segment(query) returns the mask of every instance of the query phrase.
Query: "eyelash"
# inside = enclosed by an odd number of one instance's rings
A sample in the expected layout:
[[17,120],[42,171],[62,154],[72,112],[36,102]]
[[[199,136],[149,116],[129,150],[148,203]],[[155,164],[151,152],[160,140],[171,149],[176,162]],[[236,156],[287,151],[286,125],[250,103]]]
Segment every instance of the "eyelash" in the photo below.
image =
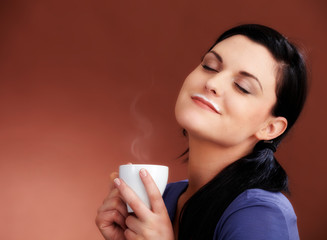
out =
[[[245,94],[250,94],[250,92],[243,88],[238,84],[236,82],[234,83],[236,87],[239,91],[240,91]],[[210,71],[216,72],[220,72],[216,70],[212,68],[211,68],[208,66],[204,64],[202,64],[200,65],[204,68],[203,69]]]
[[240,86],[239,84],[235,83],[234,83],[238,90],[245,94],[250,94],[250,92]]
[[200,65],[204,68],[203,69],[210,71],[218,72],[218,71],[212,68],[211,68],[208,66],[204,64],[202,64]]

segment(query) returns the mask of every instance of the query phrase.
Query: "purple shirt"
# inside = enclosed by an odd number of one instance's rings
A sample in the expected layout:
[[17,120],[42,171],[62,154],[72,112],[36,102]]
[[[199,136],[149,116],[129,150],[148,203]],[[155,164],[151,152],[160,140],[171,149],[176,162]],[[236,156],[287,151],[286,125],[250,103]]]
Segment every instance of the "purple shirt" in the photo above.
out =
[[[217,224],[216,227],[213,239],[216,240],[245,240],[249,239],[254,240],[294,240],[299,239],[296,217],[292,206],[288,199],[281,193],[271,192],[259,189],[249,189],[240,194],[226,209]],[[171,221],[174,221],[178,198],[186,189],[188,185],[188,180],[168,184],[163,196]]]

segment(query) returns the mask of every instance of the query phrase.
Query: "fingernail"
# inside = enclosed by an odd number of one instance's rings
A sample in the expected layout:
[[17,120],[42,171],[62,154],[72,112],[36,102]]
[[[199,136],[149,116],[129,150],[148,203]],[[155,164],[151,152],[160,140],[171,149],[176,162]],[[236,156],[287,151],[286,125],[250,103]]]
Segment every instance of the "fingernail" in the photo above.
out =
[[120,178],[115,178],[114,181],[117,186],[119,186],[121,183],[122,182],[118,179]]
[[140,171],[141,175],[144,177],[148,176],[147,175],[147,174],[146,170],[142,168]]

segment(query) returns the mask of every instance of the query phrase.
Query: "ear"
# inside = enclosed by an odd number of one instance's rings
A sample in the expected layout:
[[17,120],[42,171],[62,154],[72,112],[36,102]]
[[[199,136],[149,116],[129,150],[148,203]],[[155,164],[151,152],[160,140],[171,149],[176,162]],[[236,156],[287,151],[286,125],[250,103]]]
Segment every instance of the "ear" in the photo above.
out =
[[270,140],[275,138],[281,135],[286,129],[288,124],[286,118],[282,117],[271,117],[265,124],[255,135],[258,140]]

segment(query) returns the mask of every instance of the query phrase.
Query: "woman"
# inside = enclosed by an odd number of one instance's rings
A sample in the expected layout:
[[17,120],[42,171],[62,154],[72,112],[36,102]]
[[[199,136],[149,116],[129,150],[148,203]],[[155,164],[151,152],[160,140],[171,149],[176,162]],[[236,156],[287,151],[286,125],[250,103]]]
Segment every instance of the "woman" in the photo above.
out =
[[[139,172],[150,199],[152,210],[147,209],[122,180],[118,178],[116,173],[112,174],[113,182],[108,196],[98,211],[96,222],[105,239],[267,239],[299,239],[295,214],[289,201],[281,192],[288,192],[287,175],[274,157],[277,146],[296,121],[304,105],[307,89],[306,67],[302,56],[288,40],[273,29],[259,25],[250,24],[238,26],[223,33],[203,58],[201,64],[186,78],[178,97],[175,109],[176,119],[183,128],[189,140],[188,163],[188,180],[169,184],[162,198],[151,177],[145,170]],[[126,209],[127,202],[136,213],[129,216]]]

